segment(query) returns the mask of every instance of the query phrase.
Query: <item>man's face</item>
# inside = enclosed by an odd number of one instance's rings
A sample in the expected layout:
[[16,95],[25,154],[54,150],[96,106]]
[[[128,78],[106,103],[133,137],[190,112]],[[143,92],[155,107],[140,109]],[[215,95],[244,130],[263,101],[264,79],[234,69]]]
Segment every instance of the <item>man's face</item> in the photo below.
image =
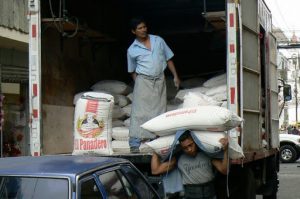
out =
[[190,137],[184,140],[185,141],[180,142],[180,144],[184,152],[188,155],[195,157],[197,153],[197,147],[194,141],[194,140]]
[[132,33],[136,35],[137,38],[143,38],[141,39],[147,38],[148,34],[147,31],[147,27],[145,23],[143,22],[139,24],[138,25],[135,30],[132,30]]

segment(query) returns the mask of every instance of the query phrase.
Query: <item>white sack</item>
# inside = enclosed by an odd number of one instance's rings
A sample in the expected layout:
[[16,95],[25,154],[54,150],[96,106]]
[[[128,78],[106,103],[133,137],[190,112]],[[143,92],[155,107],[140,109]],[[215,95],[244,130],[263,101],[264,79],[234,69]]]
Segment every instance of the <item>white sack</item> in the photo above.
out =
[[103,90],[108,92],[112,92],[112,93],[125,95],[129,94],[132,90],[126,83],[120,81],[114,80],[103,80],[98,82],[91,87],[92,90],[97,91],[101,91]]
[[173,135],[170,135],[159,137],[149,142],[144,143],[147,145],[155,151],[159,156],[163,158],[164,157],[169,153],[171,146],[175,138],[175,137],[174,133]]
[[204,94],[208,89],[209,88],[201,87],[197,87],[195,88],[189,89],[179,90],[176,96],[175,97],[175,98],[180,100],[182,101],[184,100],[184,96],[189,92],[198,93],[202,93]]
[[127,127],[131,126],[130,125],[130,117],[125,120],[124,121],[124,125]]
[[232,112],[227,109],[221,107],[213,106],[199,106],[197,107],[185,108],[179,109],[172,111],[167,112],[156,117],[144,123],[141,127],[159,136],[163,136],[171,134],[180,129],[202,130],[205,131],[224,131],[229,130],[240,125],[242,121],[242,119]]
[[115,127],[113,128],[112,129],[112,138],[116,140],[120,140],[127,141],[129,140],[129,128],[127,127]]
[[107,94],[94,92],[88,92],[83,94],[83,98],[78,99],[75,109],[74,122],[74,148],[73,153],[74,155],[95,154],[103,154],[108,155],[112,154],[111,144],[112,112],[114,101],[113,96]]
[[117,94],[113,97],[115,97],[116,100],[117,98],[118,104],[121,108],[122,107],[126,106],[131,103],[130,99],[126,96],[118,94]]
[[196,136],[201,142],[203,145],[207,150],[207,151],[212,153],[217,151],[221,150],[222,146],[222,144],[218,141],[222,138],[224,138],[226,137],[226,133],[222,132],[218,132],[200,131],[194,131],[194,132]]
[[112,113],[112,118],[115,119],[123,119],[127,116],[123,109],[119,106],[117,105],[116,104],[113,108]]
[[241,147],[238,143],[237,141],[230,137],[228,137],[229,145],[229,151],[228,149],[229,157],[232,159],[238,159],[243,158],[245,157],[243,151]]
[[132,103],[133,99],[133,93],[128,94],[127,96],[130,100]]
[[223,101],[221,105],[221,107],[226,108],[227,108],[227,100],[225,101]]
[[218,75],[207,80],[207,81],[203,83],[203,86],[208,88],[215,87],[217,86],[226,84],[227,80],[227,77],[225,72],[224,74]]
[[[226,137],[226,134],[223,132],[218,132],[198,131],[194,131],[194,132],[196,136],[201,142],[203,146],[207,149],[207,151],[212,153],[221,150],[222,146],[222,144],[218,141],[222,138]],[[145,143],[154,150],[159,156],[164,157],[170,152],[171,145],[173,144],[175,137],[174,133],[171,135],[163,136],[156,139],[150,142]]]
[[[203,146],[207,149],[207,151],[212,153],[221,150],[222,146],[222,144],[218,141],[221,139],[227,137],[225,132],[219,132],[199,131],[194,131],[194,132],[196,136],[201,142]],[[168,154],[173,143],[175,138],[175,135],[166,135],[168,136],[163,136],[156,139],[150,142],[144,143],[153,149],[160,157],[164,158]],[[244,157],[243,151],[242,150],[238,143],[233,139],[229,137],[228,140],[229,141],[228,152],[230,159],[239,159]]]
[[130,104],[124,107],[122,107],[123,112],[125,113],[127,117],[130,117],[131,115],[132,104]]
[[226,85],[221,85],[214,87],[211,88],[205,92],[205,95],[209,96],[213,96],[220,93],[226,93],[227,89],[227,85],[225,84]]
[[216,101],[213,99],[212,98],[200,93],[196,93],[188,92],[184,97],[183,107],[185,108],[189,107],[202,106],[210,105],[215,106],[220,106],[221,104],[221,102]]
[[118,120],[117,118],[117,120],[113,120],[112,123],[112,127],[119,127],[124,126],[124,122],[122,120]]
[[244,158],[243,150],[242,149],[239,144],[235,140],[230,137],[226,136],[226,133],[222,132],[208,132],[198,131],[194,131],[194,132],[197,137],[208,151],[210,152],[214,152],[219,150],[222,148],[222,144],[218,141],[222,138],[223,138],[227,137],[228,139],[229,144],[228,147],[228,154],[230,159],[237,159]]
[[78,100],[84,93],[85,93],[90,91],[86,91],[84,92],[80,92],[74,95],[73,102],[74,105],[76,105],[76,103]]
[[227,100],[227,93],[219,93],[213,96],[211,96],[214,100],[219,101],[223,101]]
[[[112,149],[114,153],[123,154],[129,154],[130,152],[130,147],[128,141],[114,140],[112,142]],[[142,142],[139,148],[141,154],[142,153],[150,153],[154,151],[147,145],[143,143]]]

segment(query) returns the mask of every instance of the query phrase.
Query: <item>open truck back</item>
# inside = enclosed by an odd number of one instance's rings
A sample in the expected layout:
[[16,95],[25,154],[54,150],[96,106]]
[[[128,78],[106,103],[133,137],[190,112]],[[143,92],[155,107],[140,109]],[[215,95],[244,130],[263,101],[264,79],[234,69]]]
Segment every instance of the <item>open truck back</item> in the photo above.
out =
[[[175,54],[174,61],[179,75],[182,80],[192,77],[201,77],[208,78],[220,73],[227,73],[227,108],[243,117],[245,121],[240,129],[234,129],[228,132],[230,136],[239,141],[244,151],[245,159],[241,160],[232,160],[228,180],[229,198],[255,198],[255,194],[262,194],[266,198],[276,198],[277,187],[278,155],[279,142],[278,133],[277,78],[276,55],[276,41],[271,32],[272,21],[270,12],[262,0],[211,0],[207,1],[179,0],[156,1],[144,0],[116,0],[104,1],[88,0],[84,1],[56,0],[43,1],[29,0],[30,41],[29,48],[30,86],[31,136],[30,140],[31,154],[37,156],[44,154],[71,153],[73,148],[73,125],[74,111],[73,98],[76,93],[88,89],[99,80],[114,79],[128,83],[132,81],[127,71],[126,50],[133,40],[129,26],[129,20],[135,16],[143,16],[148,22],[150,33],[157,34],[164,38]],[[150,163],[150,155],[137,155],[122,156],[128,158],[142,170],[149,173]],[[219,198],[226,198],[226,179],[219,177]],[[169,77],[171,73],[167,71],[165,76]]]

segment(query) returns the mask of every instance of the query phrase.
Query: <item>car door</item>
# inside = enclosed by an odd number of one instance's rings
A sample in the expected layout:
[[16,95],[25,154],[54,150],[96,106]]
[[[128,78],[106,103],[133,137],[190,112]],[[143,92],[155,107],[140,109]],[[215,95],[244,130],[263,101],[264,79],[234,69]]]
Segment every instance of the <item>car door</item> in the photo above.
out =
[[83,178],[79,180],[78,184],[79,186],[78,192],[77,194],[79,199],[102,199],[104,198],[100,190],[98,185],[97,184],[97,180],[96,182],[95,176],[91,175],[88,176]]
[[107,169],[97,173],[98,179],[101,185],[104,190],[105,198],[112,199],[158,199],[159,197],[158,195],[151,186],[145,179],[140,172],[137,171],[134,167],[129,164],[125,164],[119,166]]

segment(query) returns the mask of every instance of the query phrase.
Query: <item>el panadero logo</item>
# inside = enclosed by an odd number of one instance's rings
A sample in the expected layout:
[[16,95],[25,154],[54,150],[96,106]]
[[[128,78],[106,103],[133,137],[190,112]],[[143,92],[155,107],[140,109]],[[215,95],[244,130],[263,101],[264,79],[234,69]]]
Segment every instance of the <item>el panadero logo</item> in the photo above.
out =
[[102,133],[104,130],[104,121],[102,120],[97,120],[96,115],[95,113],[89,113],[89,112],[85,114],[83,118],[80,118],[80,116],[77,120],[77,130],[80,135],[84,138],[93,138],[97,137],[102,134]]

